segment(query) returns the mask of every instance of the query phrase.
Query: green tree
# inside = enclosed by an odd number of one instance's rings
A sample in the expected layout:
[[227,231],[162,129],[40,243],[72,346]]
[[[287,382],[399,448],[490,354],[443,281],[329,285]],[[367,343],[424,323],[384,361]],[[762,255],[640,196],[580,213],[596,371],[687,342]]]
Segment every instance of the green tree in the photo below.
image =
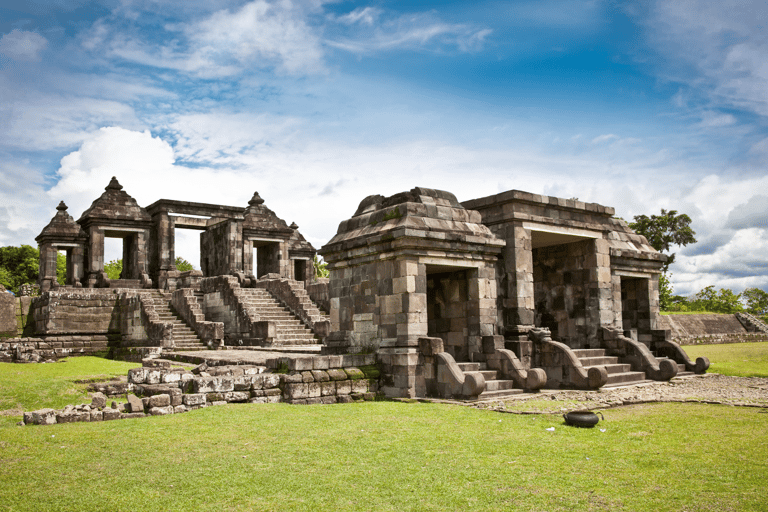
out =
[[675,210],[666,211],[662,208],[660,216],[654,215],[649,216],[643,215],[634,216],[634,221],[627,224],[630,228],[647,239],[650,245],[658,251],[666,254],[667,260],[663,265],[659,283],[660,307],[661,311],[669,311],[673,306],[672,299],[673,289],[668,271],[670,265],[674,262],[675,254],[668,252],[673,245],[685,246],[696,242],[695,233],[690,226],[691,220],[687,214],[680,214]]
[[0,247],[0,267],[6,271],[1,274],[0,279],[4,280],[3,286],[17,294],[22,284],[33,284],[37,282],[39,271],[39,250],[26,244],[19,247],[10,246],[4,247]]
[[120,274],[121,276],[123,266],[122,259],[117,259],[109,262],[104,265],[104,270],[110,280],[115,280],[120,279]]
[[177,270],[181,272],[186,271],[193,270],[194,266],[189,262],[183,258],[181,257],[176,257],[175,260],[175,265]]
[[666,211],[662,208],[660,216],[654,215],[649,216],[644,215],[634,216],[634,222],[629,223],[630,228],[647,239],[650,245],[658,251],[666,254],[668,258],[663,269],[666,273],[669,266],[674,262],[675,254],[671,253],[667,254],[673,245],[686,246],[696,242],[695,233],[690,226],[691,218],[685,214],[680,214],[675,210]]
[[743,306],[741,302],[741,294],[734,294],[732,290],[726,288],[716,291],[714,286],[710,285],[696,294],[690,302],[694,311],[703,311],[715,313],[720,313],[731,314],[743,311]]
[[327,262],[323,261],[322,257],[315,255],[313,260],[313,264],[316,278],[325,278],[329,277],[330,273],[327,267]]
[[61,285],[66,285],[66,255],[61,253],[57,253],[57,282]]
[[754,288],[748,288],[741,294],[749,313],[756,315],[764,315],[768,314],[768,293],[762,289]]

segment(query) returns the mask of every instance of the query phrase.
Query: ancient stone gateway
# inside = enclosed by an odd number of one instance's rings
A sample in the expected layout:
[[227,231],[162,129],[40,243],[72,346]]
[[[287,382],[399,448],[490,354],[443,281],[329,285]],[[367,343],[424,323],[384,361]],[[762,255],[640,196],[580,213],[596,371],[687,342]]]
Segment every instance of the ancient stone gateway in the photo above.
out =
[[[335,236],[319,251],[328,263],[330,281],[316,283],[311,262],[316,252],[293,224],[289,225],[268,208],[256,192],[246,208],[162,199],[143,209],[114,178],[77,222],[67,214],[64,203],[37,239],[41,247],[40,284],[44,294],[31,305],[36,332],[43,336],[103,336],[113,355],[137,357],[208,347],[290,347],[298,352],[322,352],[320,359],[294,363],[302,368],[324,369],[339,357],[369,357],[379,365],[379,390],[388,396],[487,399],[548,387],[596,388],[648,380],[668,380],[684,372],[704,372],[709,365],[705,357],[693,362],[659,325],[658,278],[665,258],[614,215],[614,209],[596,204],[513,191],[460,203],[452,193],[420,187],[388,197],[377,195],[365,197],[352,217],[341,222]],[[174,232],[176,228],[201,230],[201,271],[179,272],[175,267]],[[112,281],[104,272],[104,237],[117,237],[123,240],[123,275]],[[67,253],[67,284],[59,287],[55,277],[56,252],[63,250]],[[311,297],[329,306],[329,317],[318,309]]]
[[658,329],[658,278],[664,258],[621,220],[614,218],[612,207],[512,191],[459,204],[453,193],[417,188],[389,197],[371,196],[363,200],[352,218],[342,222],[335,237],[319,251],[330,266],[331,333],[323,350],[330,352],[376,351],[382,366],[384,392],[391,396],[419,396],[430,395],[484,398],[509,393],[511,388],[568,387],[591,388],[652,379],[668,379],[685,370],[705,371],[708,361],[691,362],[677,345],[668,341],[668,333]]

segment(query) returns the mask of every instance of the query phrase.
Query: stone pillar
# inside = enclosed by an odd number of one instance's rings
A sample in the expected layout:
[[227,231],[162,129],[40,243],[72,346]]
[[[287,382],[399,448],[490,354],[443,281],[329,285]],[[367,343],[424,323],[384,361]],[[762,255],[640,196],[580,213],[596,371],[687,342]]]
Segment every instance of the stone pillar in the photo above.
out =
[[68,253],[68,266],[67,271],[68,283],[76,287],[82,287],[82,280],[84,276],[84,264],[85,248],[79,245],[72,248]]
[[504,263],[504,272],[507,278],[506,297],[503,301],[505,334],[512,338],[521,336],[534,325],[535,315],[532,246],[532,238],[531,231],[523,227],[521,223],[515,223],[506,226],[506,233],[501,234],[507,243],[503,253]]
[[57,248],[49,243],[41,244],[39,254],[39,273],[38,284],[39,282],[41,292],[47,291],[57,286],[56,275],[57,252]]
[[621,309],[614,310],[614,285],[610,262],[610,248],[609,241],[604,239],[595,239],[592,245],[593,252],[587,255],[585,266],[589,269],[590,280],[589,285],[590,292],[587,301],[587,316],[586,320],[588,329],[586,342],[589,348],[600,348],[600,338],[599,334],[601,327],[614,327],[620,319]]
[[91,226],[88,231],[89,239],[87,268],[88,278],[87,287],[94,288],[99,281],[99,276],[104,270],[104,233],[99,227]]
[[152,279],[156,280],[158,288],[163,289],[167,288],[169,276],[168,273],[176,270],[175,265],[174,233],[175,221],[164,211],[155,214],[152,219],[153,223],[152,235],[153,239],[150,245],[154,253],[151,257],[153,264],[153,271]]
[[474,355],[483,353],[482,336],[492,336],[496,334],[496,287],[495,268],[489,265],[476,269],[467,269],[468,291],[467,316],[468,335],[467,340],[468,353],[472,361],[477,360]]

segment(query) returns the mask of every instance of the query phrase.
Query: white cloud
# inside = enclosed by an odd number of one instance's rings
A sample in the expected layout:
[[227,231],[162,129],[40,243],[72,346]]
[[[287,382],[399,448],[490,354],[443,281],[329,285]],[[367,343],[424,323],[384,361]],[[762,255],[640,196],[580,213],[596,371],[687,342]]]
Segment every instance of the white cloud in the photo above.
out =
[[[359,28],[348,36],[328,37],[325,41],[327,45],[350,52],[360,54],[399,49],[422,50],[436,50],[440,51],[454,47],[463,52],[479,51],[483,46],[487,37],[492,33],[491,29],[476,27],[468,24],[443,22],[431,12],[403,15],[390,19],[385,19],[373,25],[373,18],[365,25],[372,25]],[[361,17],[362,12],[353,11],[346,16]],[[382,18],[381,13],[377,11],[377,18]],[[339,19],[346,24],[345,17]]]
[[[140,35],[128,33],[102,20],[95,24],[89,35],[83,38],[83,47],[97,52],[106,46],[110,55],[143,65],[176,70],[204,77],[225,77],[237,75],[249,69],[274,69],[283,73],[300,75],[325,72],[322,47],[316,28],[308,23],[308,15],[319,8],[319,3],[286,0],[271,2],[255,0],[234,10],[221,9],[201,19],[166,25],[161,33]],[[162,43],[157,43],[157,37],[164,38]]]
[[383,11],[378,8],[368,6],[364,8],[357,8],[343,16],[338,17],[337,20],[345,24],[353,24],[358,23],[370,26],[376,21]]
[[48,42],[46,38],[34,32],[24,31],[17,29],[13,29],[9,34],[4,34],[0,40],[0,53],[16,61],[39,61],[41,52],[47,47]]
[[[671,65],[667,71],[674,80],[687,83],[701,92],[714,104],[747,109],[764,116],[768,115],[768,61],[764,58],[768,53],[768,38],[764,22],[768,15],[768,4],[762,0],[730,0],[715,2],[704,0],[660,0],[655,5],[647,25],[653,36],[653,41],[658,50],[665,55]],[[699,75],[690,79],[681,75],[691,65]]]

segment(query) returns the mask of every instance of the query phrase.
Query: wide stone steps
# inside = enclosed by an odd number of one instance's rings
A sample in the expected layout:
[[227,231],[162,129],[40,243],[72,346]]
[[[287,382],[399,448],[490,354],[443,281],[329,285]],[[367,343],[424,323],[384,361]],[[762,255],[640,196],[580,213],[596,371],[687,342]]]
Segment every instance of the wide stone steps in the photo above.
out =
[[466,374],[476,373],[480,374],[484,377],[486,385],[485,391],[478,396],[476,400],[483,400],[500,399],[510,396],[523,393],[523,390],[515,388],[513,380],[498,379],[497,371],[488,369],[486,363],[470,362],[458,362],[457,364],[462,371]]
[[573,351],[586,371],[593,367],[605,367],[608,374],[608,379],[606,383],[603,387],[613,387],[647,382],[645,372],[635,372],[631,371],[631,365],[619,363],[618,357],[606,356],[604,349],[574,349]]
[[266,290],[256,288],[254,289],[243,289],[239,297],[240,303],[248,310],[258,316],[260,320],[274,322],[276,329],[275,342],[279,345],[314,345],[319,342],[312,330]]
[[[160,321],[173,324],[173,335],[174,351],[180,351],[203,350],[207,348],[202,342],[195,331],[190,327],[171,309],[170,302],[171,294],[158,291],[154,291],[152,297],[153,304]],[[199,299],[202,300],[202,294]]]

